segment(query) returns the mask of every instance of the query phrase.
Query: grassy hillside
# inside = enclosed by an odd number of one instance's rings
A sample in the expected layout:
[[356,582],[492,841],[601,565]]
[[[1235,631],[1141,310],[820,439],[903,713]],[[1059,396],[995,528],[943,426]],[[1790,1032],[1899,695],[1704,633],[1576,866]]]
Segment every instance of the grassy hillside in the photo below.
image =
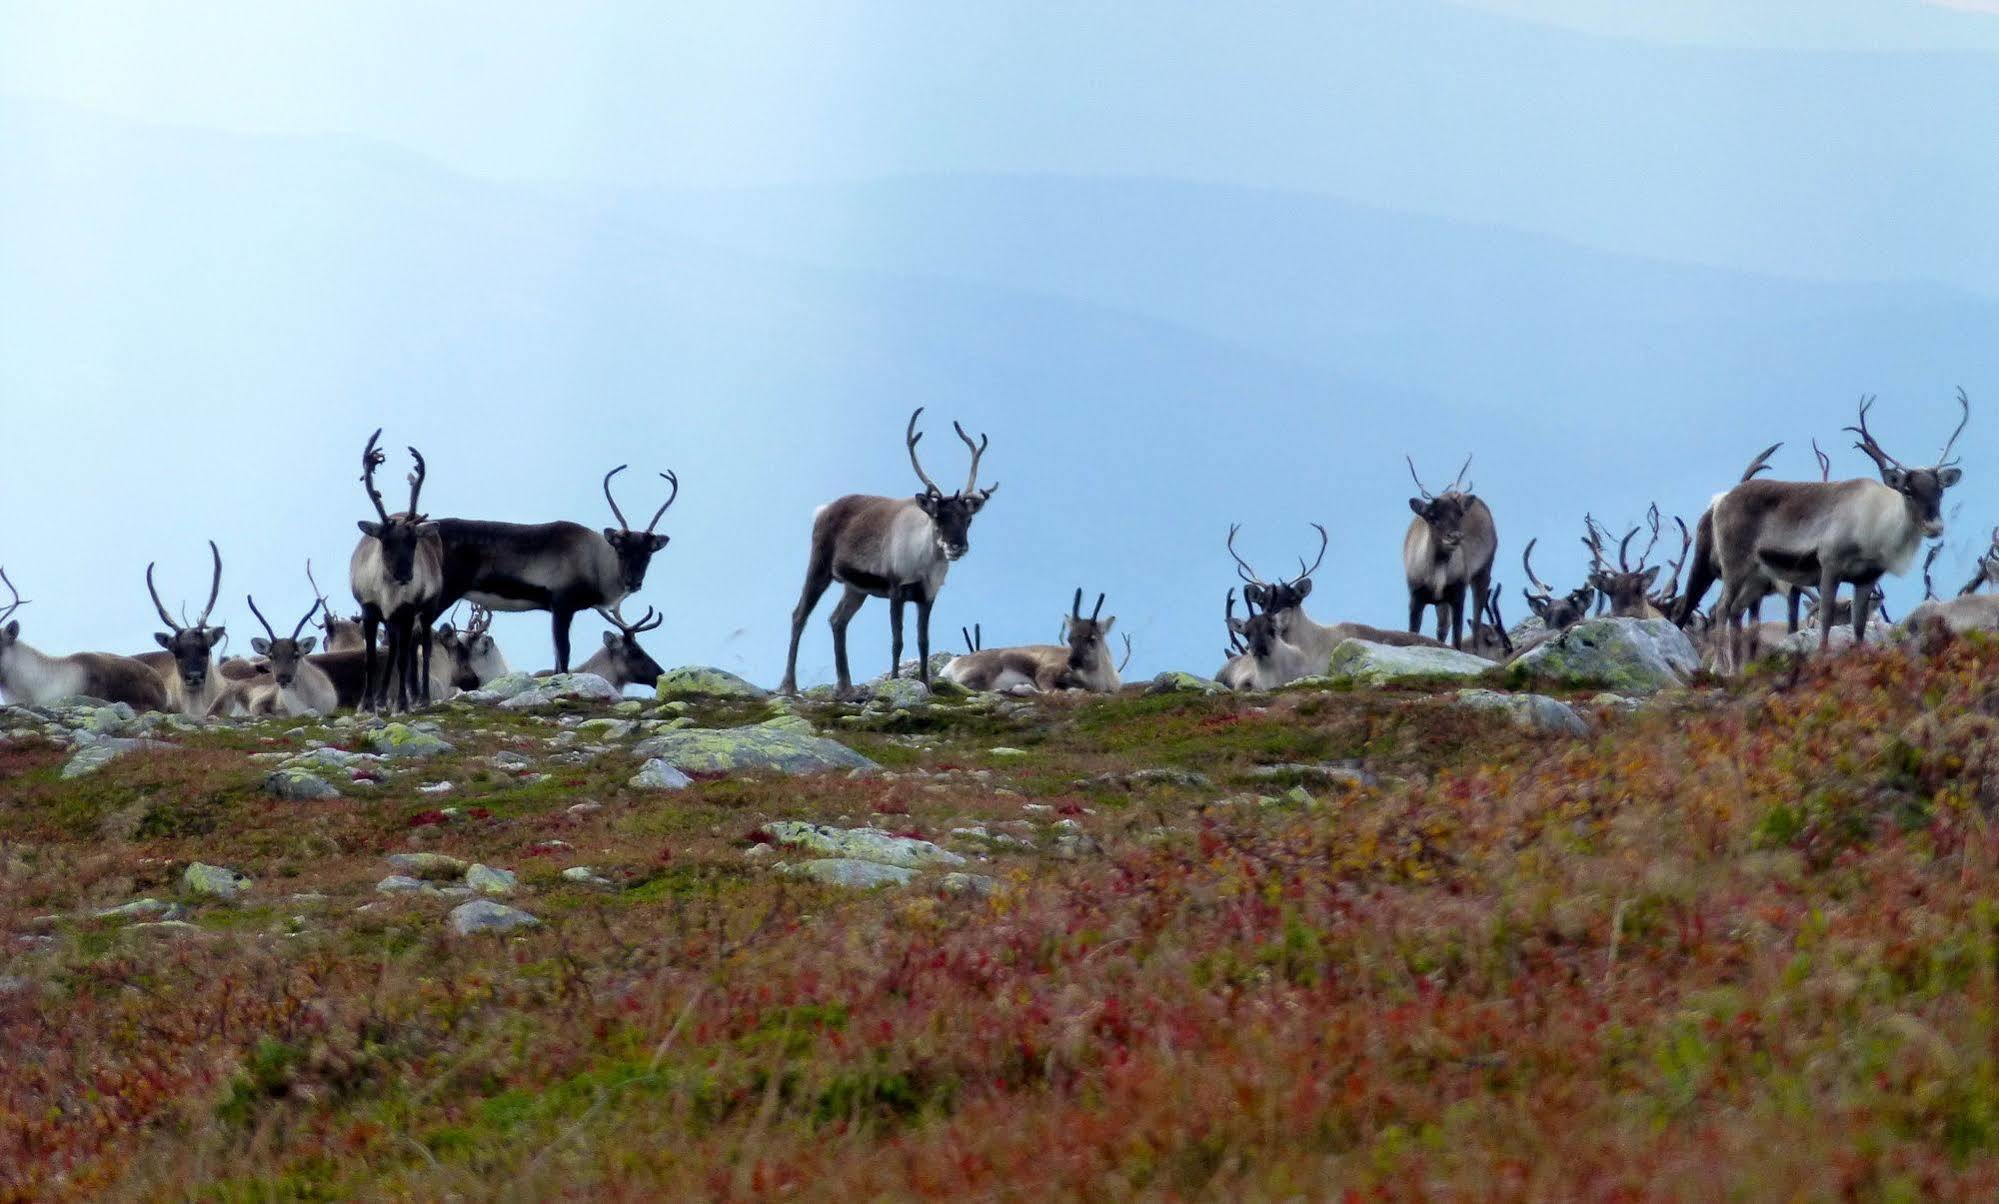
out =
[[[1873,649],[1732,688],[1665,695],[1637,710],[1585,704],[1589,737],[1530,736],[1445,694],[1411,690],[951,702],[896,711],[801,705],[794,714],[884,767],[872,775],[704,774],[678,792],[633,787],[635,741],[689,725],[728,727],[770,719],[766,703],[440,710],[430,717],[448,749],[325,770],[340,798],[282,802],[265,785],[276,763],[310,745],[424,751],[425,732],[344,722],[177,731],[79,778],[36,716],[0,710],[0,934],[0,1196],[242,1199],[1163,1196],[1226,1198],[1991,1198],[1999,1186],[1999,840],[1987,820],[1999,788],[1999,646],[1964,641],[1918,655]],[[956,850],[964,864],[921,868],[907,886],[858,891],[783,872],[815,856],[781,842],[783,819],[871,827]],[[518,875],[504,900],[540,922],[501,933],[456,934],[457,873],[400,893],[377,890],[406,852],[440,853]],[[249,876],[233,902],[187,885],[196,861]],[[145,916],[96,915],[148,897]]]

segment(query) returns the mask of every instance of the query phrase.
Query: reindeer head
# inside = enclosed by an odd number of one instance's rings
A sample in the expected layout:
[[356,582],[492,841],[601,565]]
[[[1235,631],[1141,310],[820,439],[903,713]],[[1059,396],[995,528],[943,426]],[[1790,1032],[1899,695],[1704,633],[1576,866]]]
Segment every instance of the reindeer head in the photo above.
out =
[[437,629],[436,640],[450,659],[450,686],[462,691],[476,690],[487,682],[508,672],[507,665],[489,631],[494,617],[492,611],[474,605],[466,629],[461,632],[448,622]]
[[1504,586],[1496,581],[1491,584],[1484,617],[1485,621],[1480,628],[1474,649],[1475,653],[1489,659],[1502,660],[1512,657],[1514,647],[1501,613],[1500,601]]
[[654,682],[666,672],[639,644],[638,636],[663,625],[664,617],[648,607],[645,615],[634,624],[623,619],[619,606],[598,609],[598,614],[618,629],[604,634],[604,645],[613,663],[613,669],[622,681],[644,683]]
[[676,474],[671,471],[658,474],[672,487],[669,496],[642,531],[633,531],[612,494],[610,484],[612,478],[628,466],[620,465],[605,475],[602,489],[619,524],[618,528],[605,528],[602,533],[618,556],[622,583],[627,593],[635,593],[642,588],[651,558],[670,543],[670,537],[654,533],[656,525],[677,498],[679,486]]
[[1429,526],[1439,555],[1444,558],[1454,552],[1463,541],[1465,519],[1475,498],[1472,485],[1463,479],[1471,461],[1469,455],[1452,482],[1441,495],[1433,495],[1422,483],[1413,463],[1413,458],[1405,456],[1420,496],[1409,499],[1411,511]]
[[146,574],[148,589],[159,615],[171,631],[156,633],[156,641],[174,657],[180,678],[187,690],[198,692],[204,687],[211,666],[212,650],[225,636],[224,627],[207,627],[206,623],[219,594],[221,567],[219,552],[214,542],[210,541],[213,564],[211,594],[201,616],[190,624],[176,623],[161,601],[154,584],[155,564],[149,563]]
[[1108,638],[1116,622],[1116,616],[1099,620],[1105,596],[1100,593],[1092,613],[1087,619],[1082,616],[1080,608],[1084,592],[1079,586],[1074,595],[1071,614],[1064,619],[1063,637],[1069,648],[1068,664],[1072,670],[1085,671],[1109,661]]
[[1243,594],[1246,605],[1253,611],[1260,609],[1268,613],[1274,613],[1296,610],[1311,593],[1313,586],[1312,576],[1322,563],[1329,544],[1327,529],[1322,524],[1312,523],[1312,527],[1321,535],[1321,546],[1317,558],[1309,565],[1300,557],[1301,573],[1294,578],[1273,583],[1263,581],[1233,547],[1241,524],[1231,524],[1227,545],[1244,585]]
[[969,525],[998,487],[998,483],[981,490],[978,486],[978,472],[981,459],[989,443],[989,436],[984,435],[975,443],[958,422],[953,428],[971,452],[970,468],[966,485],[958,492],[946,494],[930,478],[920,464],[916,448],[923,436],[915,428],[924,408],[920,407],[912,415],[906,431],[906,443],[913,469],[927,489],[915,496],[916,502],[933,523],[933,536],[937,550],[946,560],[955,562],[969,551]]
[[374,470],[385,461],[385,454],[376,447],[381,431],[378,427],[364,448],[362,482],[379,516],[379,522],[361,520],[357,524],[362,534],[379,541],[385,569],[394,585],[408,585],[414,576],[417,549],[424,540],[436,535],[437,527],[417,510],[420,493],[427,471],[422,455],[413,447],[408,448],[414,462],[414,470],[408,478],[411,489],[407,511],[392,516],[386,511],[381,494],[374,484]]
[[1651,597],[1652,605],[1662,613],[1670,616],[1677,611],[1680,601],[1680,590],[1685,566],[1693,545],[1692,534],[1683,519],[1676,515],[1675,522],[1682,536],[1682,549],[1677,559],[1669,562],[1665,576],[1665,587]]
[[[1960,597],[1974,594],[1989,581],[1999,582],[1999,528],[1994,528],[1990,547],[1978,560],[1976,573],[1960,591]],[[1930,567],[1941,549],[1934,546],[1925,562],[1925,580],[1926,590],[1933,594],[1930,585]]]
[[1961,480],[1962,473],[1950,456],[1954,443],[1968,424],[1969,405],[1967,396],[1961,388],[1956,396],[1963,411],[1963,418],[1944,447],[1937,464],[1931,467],[1908,468],[1888,454],[1867,428],[1867,415],[1875,399],[1869,395],[1859,403],[1859,424],[1843,429],[1860,437],[1855,446],[1875,461],[1883,484],[1901,493],[1911,514],[1920,523],[1924,538],[1940,538],[1945,528],[1940,509],[1943,493]]
[[1259,613],[1255,603],[1244,598],[1248,618],[1239,620],[1233,616],[1233,591],[1231,591],[1227,620],[1233,646],[1239,643],[1241,652],[1246,652],[1256,660],[1266,660],[1275,655],[1283,641],[1276,615],[1266,610]]
[[1558,599],[1551,588],[1536,577],[1531,568],[1531,553],[1538,540],[1531,540],[1523,552],[1523,567],[1535,593],[1523,588],[1523,596],[1532,612],[1540,619],[1545,627],[1552,631],[1565,630],[1586,618],[1595,596],[1595,586],[1586,584]]
[[1591,586],[1609,600],[1612,616],[1629,617],[1643,614],[1650,602],[1649,595],[1661,572],[1661,566],[1646,567],[1646,562],[1658,539],[1658,512],[1655,504],[1648,513],[1654,529],[1652,537],[1635,568],[1628,560],[1628,546],[1642,528],[1635,526],[1620,540],[1617,571],[1612,571],[1603,551],[1606,534],[1594,521],[1593,517],[1586,516],[1587,535],[1584,541],[1592,552],[1593,568],[1589,580]]
[[366,643],[360,617],[343,618],[335,615],[323,592],[318,587],[308,559],[307,566],[308,580],[317,601],[320,628],[324,635],[323,652],[333,652],[364,649]]
[[19,638],[20,624],[11,618],[21,606],[28,604],[28,600],[22,599],[11,581],[7,578],[4,568],[0,568],[0,583],[5,584],[11,597],[10,602],[4,609],[0,609],[0,654],[4,654]]
[[317,645],[316,637],[300,635],[321,607],[318,599],[299,622],[289,638],[279,638],[256,605],[252,596],[246,595],[246,603],[265,631],[267,637],[253,637],[251,643],[253,651],[268,659],[272,675],[279,687],[290,688],[296,681],[300,663]]

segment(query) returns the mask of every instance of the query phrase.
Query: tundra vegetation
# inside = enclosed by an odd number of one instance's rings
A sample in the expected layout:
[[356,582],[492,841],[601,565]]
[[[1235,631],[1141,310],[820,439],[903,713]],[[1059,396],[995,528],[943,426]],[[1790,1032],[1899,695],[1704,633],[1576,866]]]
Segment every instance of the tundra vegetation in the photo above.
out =
[[[0,709],[0,1198],[268,1199],[1113,1197],[1485,1199],[1994,1198],[1999,1189],[1999,831],[1999,643],[1932,631],[1904,644],[1794,660],[1633,702],[1556,689],[1583,722],[1545,735],[1446,686],[956,697],[897,682],[869,706],[805,699],[577,700],[558,679],[520,678],[540,705],[509,709],[466,695],[404,725],[344,716],[200,725],[103,709]],[[678,771],[650,751],[718,744],[753,727],[764,742],[850,749],[881,768],[802,775]],[[121,755],[72,767],[119,730]]]

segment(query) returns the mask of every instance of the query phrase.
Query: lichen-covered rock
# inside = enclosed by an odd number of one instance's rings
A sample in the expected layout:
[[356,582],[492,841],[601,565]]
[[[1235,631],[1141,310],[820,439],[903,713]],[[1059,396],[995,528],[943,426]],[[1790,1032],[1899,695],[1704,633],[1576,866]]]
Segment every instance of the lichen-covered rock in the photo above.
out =
[[528,912],[487,899],[479,899],[454,907],[449,914],[449,923],[460,936],[488,932],[505,932],[539,925],[540,921]]
[[866,889],[887,886],[905,886],[916,877],[915,870],[873,861],[838,858],[825,858],[806,861],[786,868],[783,872],[832,885]]
[[262,788],[268,793],[286,801],[316,801],[341,797],[339,790],[311,772],[300,768],[281,768],[266,777]]
[[101,737],[84,744],[72,756],[60,772],[61,779],[70,780],[96,773],[118,758],[144,749],[170,747],[160,742],[138,738]]
[[681,790],[691,785],[694,780],[666,760],[655,757],[646,761],[639,770],[627,783],[634,788],[658,790]]
[[761,700],[770,697],[769,692],[732,673],[713,667],[689,666],[670,670],[657,678],[655,696],[661,702],[691,699],[728,699]]
[[572,673],[536,678],[532,688],[518,692],[500,702],[500,708],[510,710],[527,710],[550,706],[564,701],[611,702],[622,698],[622,693],[607,680],[594,674]]
[[355,771],[379,767],[385,758],[375,753],[348,751],[330,747],[322,747],[309,750],[284,758],[278,767],[282,770],[301,770],[314,773],[335,772],[350,774]]
[[394,760],[424,759],[452,752],[454,747],[434,733],[399,722],[392,722],[370,731],[367,737],[368,745],[385,759]]
[[634,750],[640,757],[660,759],[686,773],[727,773],[765,770],[793,774],[878,769],[875,763],[835,741],[793,728],[784,718],[773,722],[732,729],[691,728],[655,736],[636,744]]
[[435,886],[420,879],[407,875],[398,874],[385,877],[374,886],[377,892],[386,894],[405,893],[435,893]]
[[196,862],[187,866],[182,878],[183,887],[192,894],[232,902],[250,887],[251,881],[247,876],[233,869]]
[[1570,686],[1598,686],[1623,693],[1649,694],[1684,683],[1699,668],[1699,657],[1691,642],[1670,620],[1662,619],[1597,618],[1585,621],[1528,651],[1508,667],[1515,679]]
[[1180,671],[1167,671],[1157,675],[1146,689],[1147,694],[1187,693],[1192,694],[1218,694],[1226,692],[1226,687],[1211,679]]
[[505,701],[536,688],[540,683],[534,674],[526,672],[510,672],[485,683],[477,690],[456,695],[455,702],[473,705],[494,705]]
[[476,863],[467,869],[464,878],[464,885],[481,894],[492,895],[510,895],[518,886],[518,876],[513,872]]
[[984,897],[993,893],[998,887],[998,881],[991,876],[958,872],[944,874],[938,881],[938,889],[944,893],[977,897]]
[[900,677],[879,682],[871,688],[866,709],[877,711],[891,711],[927,705],[932,696],[932,691],[919,680]]
[[470,867],[461,859],[446,854],[425,851],[389,854],[385,860],[394,868],[406,874],[425,880],[447,881],[460,879]]
[[636,730],[637,724],[630,720],[605,717],[600,717],[587,720],[577,725],[576,730],[585,736],[602,741],[612,741],[624,739]]
[[604,887],[612,885],[609,880],[596,873],[592,866],[572,866],[561,871],[561,877],[566,881],[579,884]]
[[146,897],[118,906],[94,912],[92,918],[105,919],[136,919],[140,918],[175,919],[181,918],[188,914],[187,909],[178,904],[172,904],[150,897]]
[[1569,705],[1553,698],[1535,694],[1510,694],[1491,690],[1465,689],[1457,693],[1458,704],[1472,709],[1499,712],[1507,715],[1518,728],[1541,734],[1579,736],[1588,735],[1590,728],[1589,723]]
[[764,826],[763,831],[779,844],[802,848],[827,858],[860,860],[913,869],[933,865],[962,865],[966,859],[929,841],[899,836],[874,828],[847,829],[798,821],[775,821]]
[[1465,679],[1481,676],[1495,666],[1482,658],[1448,648],[1391,646],[1348,638],[1333,648],[1326,675],[1334,680],[1366,686],[1380,686],[1398,682],[1440,678]]

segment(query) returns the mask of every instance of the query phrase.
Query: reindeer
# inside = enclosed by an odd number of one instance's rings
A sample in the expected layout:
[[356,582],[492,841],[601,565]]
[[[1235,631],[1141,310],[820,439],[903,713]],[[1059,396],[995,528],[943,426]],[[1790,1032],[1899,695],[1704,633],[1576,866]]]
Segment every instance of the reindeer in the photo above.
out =
[[330,676],[308,658],[317,645],[317,637],[302,635],[322,604],[317,599],[288,638],[279,638],[252,598],[246,595],[246,603],[269,637],[252,639],[252,649],[268,662],[256,675],[231,682],[207,711],[210,717],[234,715],[291,717],[332,713],[339,705],[339,695]]
[[341,617],[336,615],[324,592],[317,585],[308,560],[307,569],[308,581],[318,602],[319,625],[323,635],[320,644],[321,651],[327,653],[362,650],[365,646],[361,616]]
[[[1725,590],[1717,614],[1726,620],[1732,640],[1749,602],[1772,590],[1816,584],[1829,612],[1836,608],[1838,586],[1849,582],[1862,590],[1852,614],[1856,642],[1864,642],[1872,588],[1884,574],[1906,574],[1923,539],[1941,537],[1945,524],[1940,510],[1944,492],[1961,481],[1962,472],[1949,455],[1969,421],[1969,398],[1959,389],[1963,417],[1934,466],[1911,469],[1890,456],[1866,427],[1873,397],[1860,401],[1858,425],[1844,428],[1859,438],[1855,446],[1875,461],[1881,480],[1832,482],[1751,481],[1737,485],[1713,505],[1715,546]],[[1830,648],[1831,626],[1820,627],[1820,653]]]
[[1678,557],[1669,562],[1664,576],[1665,586],[1650,598],[1650,604],[1659,615],[1669,617],[1678,613],[1680,586],[1684,578],[1686,565],[1693,547],[1693,536],[1684,519],[1676,515],[1673,519],[1682,537],[1682,546]]
[[1408,500],[1415,517],[1405,534],[1404,563],[1409,595],[1409,632],[1419,633],[1425,608],[1436,607],[1438,642],[1448,639],[1454,648],[1463,648],[1464,607],[1467,591],[1472,599],[1472,637],[1478,643],[1488,601],[1491,572],[1497,548],[1496,528],[1489,508],[1462,479],[1472,459],[1468,457],[1457,476],[1441,495],[1433,495],[1423,484],[1410,457],[1404,457],[1421,496]]
[[1081,616],[1082,588],[1076,589],[1070,614],[1063,619],[1063,645],[1038,645],[976,650],[949,662],[942,670],[942,678],[976,691],[1003,690],[1026,684],[1040,690],[1076,689],[1096,693],[1114,693],[1121,687],[1120,666],[1114,665],[1107,640],[1117,618],[1100,619],[1105,596],[1100,593],[1089,619]]
[[1244,637],[1242,625],[1236,618],[1234,612],[1236,596],[1233,588],[1228,591],[1225,609],[1225,621],[1229,642],[1224,654],[1224,664],[1214,677],[1220,684],[1232,690],[1246,691],[1255,689],[1256,660],[1250,653],[1250,646]]
[[1276,614],[1266,609],[1259,613],[1254,602],[1248,599],[1246,590],[1247,619],[1229,618],[1232,644],[1239,642],[1245,651],[1232,659],[1219,676],[1222,684],[1240,692],[1259,692],[1271,690],[1301,678],[1326,671],[1327,661],[1315,663],[1303,650],[1285,638]]
[[[1263,581],[1233,547],[1241,525],[1231,525],[1227,545],[1244,585],[1243,594],[1254,620],[1259,609],[1268,618],[1276,643],[1267,647],[1256,674],[1264,690],[1303,677],[1326,673],[1333,649],[1348,638],[1399,647],[1442,647],[1442,643],[1417,634],[1391,631],[1359,623],[1317,624],[1304,613],[1301,605],[1313,588],[1312,577],[1324,559],[1330,539],[1324,525],[1312,523],[1322,540],[1318,558],[1308,566],[1301,557],[1298,577],[1273,583]],[[1254,640],[1249,637],[1247,624],[1231,622],[1231,630],[1251,643],[1248,655],[1258,656]]]
[[214,670],[212,650],[224,639],[225,628],[206,626],[220,592],[221,564],[219,550],[211,539],[213,571],[210,597],[201,615],[192,624],[175,622],[159,598],[154,581],[155,563],[149,563],[146,573],[147,586],[159,616],[171,631],[156,633],[156,640],[164,651],[141,654],[137,659],[157,673],[166,685],[170,710],[194,718],[204,717],[224,687],[225,679]]
[[635,623],[625,621],[618,606],[598,609],[598,613],[618,630],[604,633],[604,647],[583,663],[578,672],[600,676],[621,692],[630,685],[652,686],[665,671],[639,644],[638,636],[662,626],[665,618],[649,607],[643,617]]
[[1541,621],[1545,629],[1552,633],[1563,632],[1587,618],[1596,592],[1592,584],[1587,583],[1559,599],[1555,597],[1553,588],[1540,580],[1531,569],[1531,554],[1538,541],[1533,538],[1523,552],[1523,569],[1535,592],[1522,589],[1523,597],[1531,610]]
[[839,692],[846,697],[852,689],[845,635],[851,620],[869,597],[888,598],[891,624],[891,679],[899,672],[903,642],[903,615],[907,602],[916,602],[920,680],[929,685],[929,626],[932,609],[951,565],[968,552],[970,524],[999,486],[978,489],[978,469],[990,439],[983,435],[976,444],[957,422],[953,427],[972,455],[966,486],[947,496],[923,470],[916,450],[922,436],[915,428],[923,410],[919,407],[910,418],[904,439],[912,465],[925,490],[911,499],[848,495],[816,510],[809,563],[799,600],[794,610],[782,693],[796,693],[796,662],[804,625],[832,581],[842,582],[845,592],[830,614]]
[[448,672],[442,687],[426,680],[426,697],[433,701],[445,701],[459,692],[474,690],[511,670],[490,631],[494,616],[489,609],[473,605],[466,629],[462,632],[449,622],[434,629],[430,640],[447,656]]
[[[427,470],[421,452],[409,447],[415,470],[409,475],[410,495],[406,510],[391,516],[374,481],[375,470],[386,458],[377,446],[381,431],[378,427],[364,448],[362,482],[380,521],[358,521],[363,536],[350,557],[350,588],[362,611],[363,659],[367,684],[361,706],[378,711],[389,706],[390,680],[394,678],[396,708],[407,710],[413,693],[420,698],[428,689],[429,640],[424,642],[422,687],[416,683],[417,631],[427,629],[431,618],[442,610],[439,600],[444,588],[444,547],[439,524],[419,512],[418,505]],[[386,625],[386,663],[378,674],[378,631]]]
[[1500,602],[1503,592],[1503,586],[1495,580],[1489,594],[1483,630],[1475,636],[1472,650],[1474,654],[1486,659],[1504,663],[1512,658],[1516,650],[1510,634],[1501,615]]
[[1619,543],[1617,571],[1612,572],[1604,552],[1606,533],[1591,516],[1586,516],[1587,533],[1584,542],[1591,552],[1593,564],[1590,583],[1600,597],[1608,599],[1611,617],[1647,619],[1665,617],[1653,604],[1649,594],[1661,573],[1661,566],[1647,567],[1646,563],[1657,542],[1660,530],[1659,512],[1655,503],[1648,512],[1652,535],[1635,568],[1628,561],[1629,545],[1642,528],[1634,526]]
[[437,602],[428,615],[432,620],[462,599],[492,610],[507,612],[547,611],[551,614],[556,672],[570,671],[572,619],[582,611],[616,604],[642,588],[653,556],[668,545],[671,537],[655,533],[657,524],[677,499],[680,486],[674,471],[658,474],[670,487],[669,495],[643,530],[634,530],[615,500],[610,481],[629,466],[620,465],[606,473],[601,488],[619,526],[597,532],[570,521],[529,524],[445,518],[437,522],[444,550],[444,582]]
[[78,696],[124,703],[138,710],[167,711],[168,690],[160,675],[137,659],[110,654],[83,652],[60,657],[43,654],[20,640],[20,623],[11,616],[30,601],[22,598],[1,567],[0,583],[6,586],[12,600],[0,612],[0,697],[12,705],[34,706]]
[[[1697,521],[1692,565],[1688,571],[1686,585],[1680,591],[1677,611],[1670,616],[1683,630],[1691,625],[1707,592],[1720,577],[1720,568],[1714,552],[1713,521],[1714,504],[1724,495],[1717,495]],[[1780,442],[1765,448],[1738,477],[1738,484],[1746,484],[1772,468],[1768,460],[1784,445]],[[1759,622],[1764,594],[1750,601],[1751,613]]]
[[1946,599],[1937,597],[1931,570],[1942,549],[1942,543],[1933,544],[1924,562],[1925,600],[1902,623],[1903,630],[1916,631],[1939,624],[1955,633],[1999,630],[1999,594],[1982,594],[1977,591],[1989,580],[1999,580],[1999,529],[1995,529],[1990,549],[1979,559],[1977,572],[1957,595]]
[[[1979,558],[1975,575],[1960,589],[1958,597],[1973,596],[1987,582],[1999,583],[1999,527],[1995,527],[1988,550]],[[1925,561],[1926,583],[1929,562]],[[1936,549],[1932,551],[1930,560],[1934,561]]]

